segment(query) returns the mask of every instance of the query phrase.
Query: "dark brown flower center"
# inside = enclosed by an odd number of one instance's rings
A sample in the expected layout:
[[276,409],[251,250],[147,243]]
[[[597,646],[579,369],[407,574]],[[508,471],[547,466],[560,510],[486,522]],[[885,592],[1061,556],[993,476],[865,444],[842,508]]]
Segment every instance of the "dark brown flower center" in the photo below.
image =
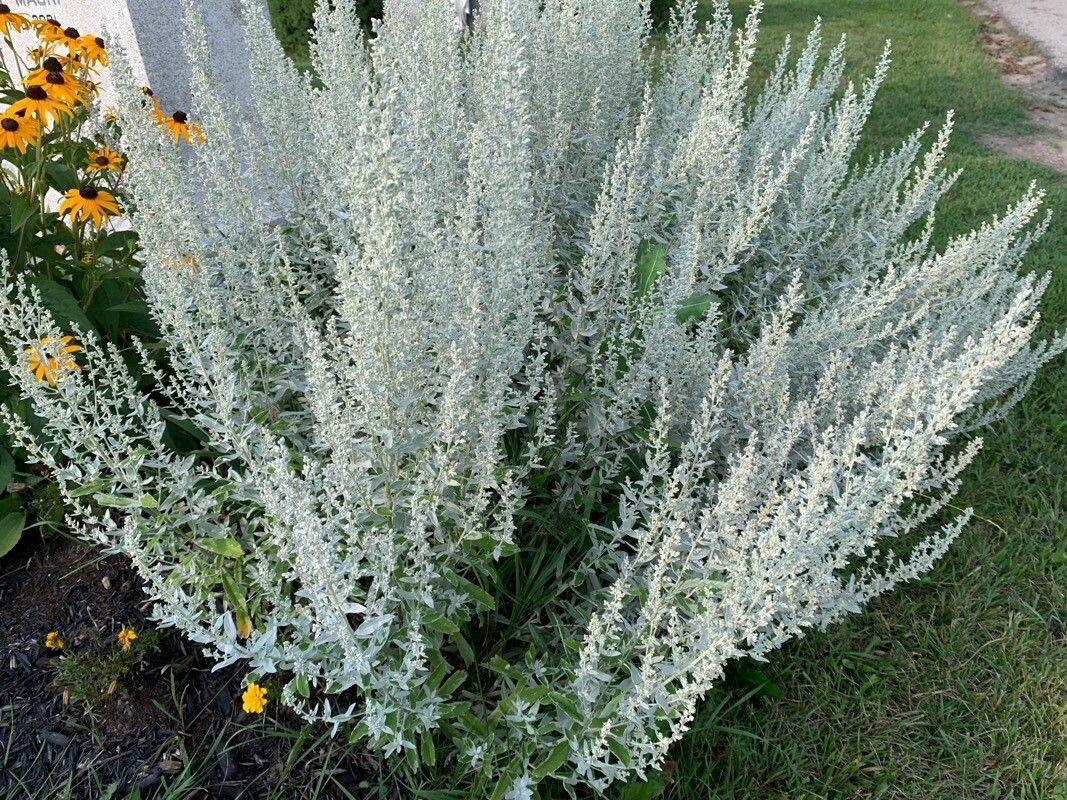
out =
[[65,78],[61,72],[49,71],[46,75],[45,79],[47,83],[55,85],[65,85]]
[[95,37],[94,40],[95,43],[98,47],[103,48],[105,47],[105,42],[103,38],[99,37]]
[[39,101],[48,99],[48,95],[44,88],[37,86],[31,86],[26,89],[26,96],[31,99]]
[[110,159],[106,156],[101,155],[101,156],[96,157],[95,161],[98,165],[102,166],[106,166],[110,164]]
[[0,122],[0,127],[9,132],[14,132],[18,130],[20,126],[18,121],[9,117],[4,117]]
[[81,198],[88,200],[93,200],[97,198],[99,193],[97,189],[93,187],[83,187],[78,190]]
[[69,27],[63,30],[64,35],[70,38],[79,38],[80,34],[76,28],[72,27]]
[[5,4],[0,4],[0,14],[7,14],[11,12],[11,10],[9,6]]
[[172,116],[172,118],[176,123],[183,124],[187,123],[188,117],[186,113],[182,111],[175,111]]
[[42,65],[43,69],[49,72],[58,72],[62,71],[62,65],[60,61],[52,55],[44,60]]

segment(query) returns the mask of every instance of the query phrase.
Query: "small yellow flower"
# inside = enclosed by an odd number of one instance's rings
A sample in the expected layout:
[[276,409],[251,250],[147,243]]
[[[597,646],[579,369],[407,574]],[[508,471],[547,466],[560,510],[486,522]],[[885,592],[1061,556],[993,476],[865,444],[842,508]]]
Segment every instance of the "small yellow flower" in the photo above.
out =
[[266,690],[255,682],[249,683],[242,695],[243,709],[247,713],[263,713],[267,704]]
[[60,345],[55,356],[50,355],[43,350],[48,348],[50,343],[49,337],[41,338],[39,346],[31,346],[24,350],[29,357],[27,367],[38,381],[47,381],[51,386],[55,386],[58,379],[67,373],[78,368],[72,354],[82,350],[81,346],[72,343],[74,337],[67,335],[60,339]]
[[14,31],[20,31],[30,27],[30,21],[24,16],[20,14],[12,12],[11,8],[6,4],[0,3],[0,33],[5,36],[9,36]]
[[13,113],[24,111],[36,115],[43,124],[47,124],[54,119],[71,114],[72,110],[71,104],[61,98],[61,91],[56,91],[50,88],[46,89],[44,85],[26,85],[24,97],[11,105],[9,110]]
[[46,634],[44,641],[44,645],[47,649],[54,650],[63,650],[66,644],[57,631],[51,631]]
[[129,652],[132,642],[138,638],[138,634],[132,628],[124,627],[115,635],[124,652]]
[[106,67],[108,63],[105,48],[105,43],[102,37],[87,34],[82,36],[78,41],[76,47],[77,52],[83,56],[87,65],[99,64]]
[[108,171],[121,173],[125,167],[125,160],[120,154],[105,146],[93,151],[88,154],[89,163],[85,170],[90,173]]
[[187,113],[180,111],[175,111],[171,116],[165,116],[157,111],[157,122],[172,134],[176,143],[183,139],[189,144],[193,144],[194,140],[199,143],[203,143],[206,139],[199,125],[189,122]]
[[59,205],[59,211],[61,216],[69,213],[75,221],[90,221],[97,227],[102,227],[109,217],[118,215],[120,211],[114,196],[108,191],[89,186],[68,190]]
[[40,86],[48,91],[49,96],[60,102],[72,105],[84,94],[88,91],[87,86],[69,74],[65,73],[57,59],[50,57],[45,60],[43,68],[33,70],[26,76],[25,86]]
[[78,43],[81,37],[80,31],[73,27],[61,28],[58,34],[53,31],[50,32],[57,37],[55,41],[67,47],[69,51],[73,54],[77,51]]
[[31,25],[35,30],[38,37],[42,42],[51,43],[57,43],[65,39],[64,30],[60,23],[53,18],[31,19]]
[[25,153],[28,144],[36,143],[40,136],[41,131],[39,123],[32,116],[15,114],[8,108],[0,114],[0,147],[17,149],[21,153]]

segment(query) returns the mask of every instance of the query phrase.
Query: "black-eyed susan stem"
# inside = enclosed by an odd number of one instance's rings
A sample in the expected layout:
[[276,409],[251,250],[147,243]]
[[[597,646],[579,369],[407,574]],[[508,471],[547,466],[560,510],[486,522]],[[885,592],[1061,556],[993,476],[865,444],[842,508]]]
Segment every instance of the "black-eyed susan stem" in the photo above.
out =
[[15,46],[9,34],[5,34],[4,39],[9,49],[14,56],[16,66],[18,70],[20,83],[24,80],[25,76],[24,63],[18,50]]

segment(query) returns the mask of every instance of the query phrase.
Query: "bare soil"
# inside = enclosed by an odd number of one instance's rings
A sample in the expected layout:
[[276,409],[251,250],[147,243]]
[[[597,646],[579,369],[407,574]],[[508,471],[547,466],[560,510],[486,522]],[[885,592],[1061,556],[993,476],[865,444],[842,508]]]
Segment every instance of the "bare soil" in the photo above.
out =
[[[263,797],[285,777],[296,787],[313,785],[314,780],[300,781],[301,773],[313,775],[327,763],[354,797],[361,797],[359,765],[337,763],[338,742],[303,743],[297,760],[292,739],[269,735],[273,723],[240,711],[241,673],[234,669],[211,672],[211,664],[172,631],[163,631],[158,650],[87,706],[55,686],[56,665],[73,654],[105,652],[114,645],[114,634],[125,625],[144,632],[154,627],[146,619],[147,602],[138,579],[122,556],[100,558],[95,550],[65,538],[28,536],[0,565],[0,798],[5,800],[122,797],[136,789],[147,800],[178,784],[191,787],[175,796],[190,800]],[[67,645],[60,652],[43,647],[47,632],[57,630]],[[283,712],[276,719],[291,730],[300,728],[300,721]]]
[[1050,59],[1029,40],[1017,31],[997,12],[984,6],[979,2],[964,2],[972,11],[983,18],[982,46],[999,66],[1002,79],[1008,84],[1024,91],[1033,98],[1027,113],[1040,130],[1025,135],[996,133],[984,135],[983,140],[990,147],[1013,157],[1042,163],[1067,175],[1067,76],[1056,69]]

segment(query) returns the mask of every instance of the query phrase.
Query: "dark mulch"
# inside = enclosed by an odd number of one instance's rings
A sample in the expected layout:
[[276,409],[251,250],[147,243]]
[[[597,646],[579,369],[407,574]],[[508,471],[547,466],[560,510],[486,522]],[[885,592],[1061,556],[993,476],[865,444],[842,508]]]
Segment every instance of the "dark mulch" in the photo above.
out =
[[[340,743],[282,713],[276,720],[249,716],[240,711],[241,671],[237,668],[212,672],[210,663],[172,631],[164,631],[157,651],[88,705],[67,695],[54,684],[59,660],[77,653],[102,652],[113,646],[115,632],[126,625],[145,632],[153,627],[144,619],[148,604],[134,573],[122,557],[99,558],[90,548],[67,539],[27,537],[0,565],[0,798],[123,798],[136,789],[143,800],[166,793],[168,798],[340,797],[339,784],[357,798],[368,796],[365,766]],[[56,629],[67,643],[61,654],[44,648],[45,634]]]

